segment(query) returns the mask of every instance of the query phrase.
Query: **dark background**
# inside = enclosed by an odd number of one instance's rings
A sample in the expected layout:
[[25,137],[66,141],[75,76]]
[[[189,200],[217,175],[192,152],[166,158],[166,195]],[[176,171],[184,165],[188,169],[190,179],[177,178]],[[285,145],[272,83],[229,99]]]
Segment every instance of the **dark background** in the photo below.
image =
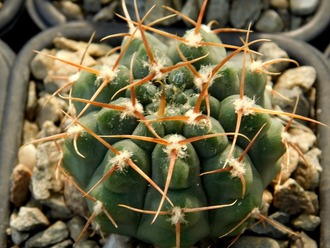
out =
[[17,21],[11,30],[4,34],[1,38],[8,46],[10,46],[15,53],[18,53],[19,51],[24,45],[27,41],[38,33],[41,32],[40,28],[36,25],[30,17],[26,9],[25,8]]

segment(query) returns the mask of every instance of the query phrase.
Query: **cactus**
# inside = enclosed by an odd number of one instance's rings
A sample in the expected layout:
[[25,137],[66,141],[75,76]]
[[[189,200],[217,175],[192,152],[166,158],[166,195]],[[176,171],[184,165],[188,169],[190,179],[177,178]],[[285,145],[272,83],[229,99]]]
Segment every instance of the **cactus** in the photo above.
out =
[[[72,122],[65,134],[54,137],[66,137],[62,148],[61,167],[65,173],[73,178],[76,185],[86,196],[92,216],[90,220],[96,220],[103,231],[130,236],[161,247],[188,247],[203,239],[239,235],[253,218],[263,218],[258,211],[263,191],[281,170],[280,158],[285,152],[285,133],[287,129],[271,115],[281,113],[271,110],[272,98],[267,86],[267,75],[264,68],[268,64],[246,59],[248,54],[257,53],[248,49],[251,44],[264,40],[248,41],[249,30],[245,31],[247,38],[241,48],[222,44],[216,30],[200,23],[207,1],[205,1],[195,27],[179,37],[155,30],[150,26],[144,26],[137,12],[137,22],[132,21],[125,12],[131,33],[123,39],[120,56],[113,67],[101,66],[91,68],[75,65],[83,70],[72,87],[71,100],[78,115],[72,118]],[[150,30],[174,38],[175,42],[167,46],[147,31]],[[243,61],[230,60],[238,52],[243,52]],[[227,56],[226,47],[235,50]],[[288,114],[293,118],[296,114]]]

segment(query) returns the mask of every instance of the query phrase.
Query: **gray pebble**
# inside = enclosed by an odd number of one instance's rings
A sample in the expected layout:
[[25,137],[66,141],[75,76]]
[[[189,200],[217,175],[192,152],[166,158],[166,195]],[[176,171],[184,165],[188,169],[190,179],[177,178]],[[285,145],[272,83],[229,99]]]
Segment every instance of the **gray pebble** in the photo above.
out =
[[[79,63],[83,54],[84,53],[86,49],[88,44],[87,42],[71,40],[64,37],[55,37],[53,41],[55,47],[59,49],[66,50],[80,51],[79,53],[73,54],[74,55],[68,53],[68,51],[64,52],[58,52],[57,55],[59,55],[63,57],[63,59],[67,59],[69,61],[75,60],[74,61]],[[112,47],[104,43],[96,43],[92,42],[89,46],[87,51],[87,54],[91,56],[84,57],[83,65],[90,66],[91,66],[95,65],[95,60],[91,57],[98,57],[105,56],[112,48]]]
[[264,247],[271,248],[280,248],[279,244],[273,239],[272,238],[264,237],[246,236],[242,236],[230,247],[235,248],[242,248],[240,247],[249,248],[266,248]]
[[[277,92],[286,97],[292,100],[292,102],[290,102],[282,97],[277,95],[273,95],[273,103],[274,107],[275,105],[279,106],[282,110],[286,112],[293,113],[298,96],[299,96],[297,109],[296,110],[296,114],[304,116],[308,116],[310,107],[308,100],[306,98],[302,93],[299,87],[295,87],[291,89],[278,89]],[[301,120],[297,120],[298,122],[303,123],[308,123],[305,121]]]
[[302,229],[301,230],[313,232],[319,225],[321,222],[321,220],[319,216],[304,214],[302,214],[292,221],[293,226],[298,229]]
[[46,206],[50,208],[50,212],[49,213],[52,219],[55,219],[66,220],[71,217],[71,213],[70,209],[66,206],[65,201],[63,194],[59,193],[52,193],[49,198],[42,200],[40,200],[41,203]]
[[64,191],[64,196],[66,204],[67,207],[76,215],[83,216],[81,217],[89,216],[90,214],[85,197],[83,197],[82,193],[78,190],[70,180],[67,180],[65,184]]
[[111,21],[114,17],[115,9],[117,8],[118,4],[119,3],[115,1],[108,5],[104,7],[98,12],[94,15],[93,20],[93,21],[97,22],[102,21]]
[[[156,4],[154,8],[150,13],[145,20],[146,25],[147,24],[152,22],[169,15],[173,14],[174,13],[162,7],[163,6],[167,6],[173,8],[175,8],[174,7],[171,0],[145,0],[144,6],[144,10],[146,14],[152,6]],[[167,26],[172,24],[176,22],[178,18],[174,17],[173,17],[162,21],[161,24]]]
[[284,28],[284,24],[281,18],[276,11],[272,10],[268,10],[264,12],[263,12],[258,20],[254,26],[256,31],[268,33],[279,32],[283,30]]
[[270,8],[270,1],[272,0],[262,0],[263,6],[263,8],[261,9],[266,10]]
[[319,2],[319,0],[290,0],[290,8],[292,13],[296,15],[309,15],[313,13],[317,9]]
[[259,208],[261,214],[267,215],[268,213],[268,211],[272,203],[273,199],[272,193],[267,189],[266,188],[263,192],[262,198],[262,202]]
[[[287,239],[290,233],[286,230],[288,230],[292,231],[289,227],[285,226],[279,222],[275,220],[272,220],[273,223],[271,223],[266,220],[264,222],[264,226],[261,222],[256,225],[255,225],[248,229],[250,231],[254,233],[259,234],[277,239]],[[272,224],[275,223],[276,225]]]
[[289,4],[288,0],[270,0],[270,4],[273,8],[280,9],[285,9],[289,8]]
[[104,5],[108,4],[112,1],[114,0],[100,0],[100,2],[103,6]]
[[310,66],[301,66],[299,67],[298,67],[286,70],[279,78],[274,86],[274,90],[277,90],[281,88],[291,89],[296,86],[299,86],[305,92],[307,92],[311,87],[314,83],[316,78],[316,71],[314,67]]
[[[256,26],[252,28],[264,32],[274,32],[289,31],[297,29],[311,18],[319,5],[319,0],[225,0],[209,0],[204,19],[206,23],[210,21],[215,20],[219,23],[219,27],[247,28],[250,23],[254,23],[259,19],[261,11],[268,11],[274,8],[284,23],[284,28],[280,29],[274,25],[279,22],[271,22],[269,18],[264,22],[258,21],[260,30]],[[112,22],[115,12],[124,15],[122,8],[119,0],[91,0],[73,1],[53,1],[60,13],[61,21],[64,22],[73,20],[102,21]],[[155,3],[155,8],[146,19],[145,23],[150,23],[171,13],[163,9],[162,4],[173,8],[194,21],[197,21],[198,16],[204,0],[146,0],[137,0],[137,6],[141,18]],[[183,18],[178,16],[164,21],[159,25],[169,26],[176,23],[177,21],[182,20],[188,28],[194,27],[191,23]],[[126,5],[130,16],[132,20],[136,20],[135,10],[133,1],[126,1]],[[294,16],[302,16],[304,20],[295,18]],[[232,25],[227,25],[230,21]],[[265,27],[267,31],[264,31]]]
[[75,248],[99,248],[99,246],[97,242],[92,240],[86,240],[82,241],[75,245]]
[[74,242],[70,239],[68,239],[63,241],[59,243],[57,243],[57,244],[50,247],[51,248],[63,248],[72,247],[73,243]]
[[285,225],[289,223],[290,219],[290,214],[286,213],[288,212],[280,211],[276,211],[276,212],[268,216],[270,219],[275,220]]
[[314,213],[315,210],[311,200],[302,187],[294,180],[294,179],[290,178],[284,182],[283,185],[276,185],[274,192],[274,206],[279,209],[287,212],[290,214],[297,214],[303,212],[310,213]]
[[[56,60],[55,60],[53,69],[49,71],[48,72],[48,78],[54,76],[55,78],[58,77],[64,77],[68,78],[74,75],[78,72],[78,68],[75,67],[64,63],[60,61]],[[85,53],[86,47],[85,45],[81,50],[74,51],[64,50],[59,50],[57,51],[55,56],[63,60],[72,62],[73,63],[80,64],[84,53]],[[95,60],[87,53],[86,53],[82,64],[86,66],[92,66],[96,65]],[[58,89],[59,88],[63,86],[69,82],[67,80],[59,79],[53,79],[54,83],[54,84],[58,85]],[[76,44],[80,44],[82,43],[76,42],[72,42]],[[51,94],[54,92],[50,92]]]
[[286,248],[290,247],[289,244],[289,240],[276,240],[278,243],[280,247],[281,248]]
[[317,242],[308,236],[305,232],[301,232],[300,234],[299,232],[299,237],[295,237],[295,239],[292,238],[292,241],[290,243],[290,248],[318,248]]
[[[266,42],[262,43],[258,50],[258,51],[264,55],[262,60],[266,61],[276,59],[280,59],[285,58],[283,59],[288,59],[289,57],[286,51],[281,48],[274,42]],[[283,62],[279,62],[266,66],[266,70],[270,72],[276,72],[274,73],[282,72],[289,66],[289,62],[285,61],[281,61]]]
[[258,19],[263,6],[262,1],[260,0],[252,0],[248,1],[244,0],[233,0],[231,8],[230,17],[230,21],[234,28],[246,28],[250,25],[249,24],[254,22]]
[[83,13],[81,7],[77,4],[76,4],[71,1],[56,1],[54,3],[64,16],[69,20],[83,20],[84,18]]
[[[295,170],[297,168],[300,156],[298,152],[290,145],[288,147],[288,151],[284,154],[283,155],[281,159],[282,165],[281,178],[281,182],[283,182],[287,180],[292,174]],[[289,162],[288,159],[288,155],[289,157]]]
[[290,24],[289,29],[291,30],[295,30],[301,27],[302,23],[303,23],[303,19],[301,17],[293,15],[291,15],[290,18]]
[[205,22],[208,23],[213,20],[217,21],[218,25],[215,27],[220,28],[222,28],[226,26],[227,25],[229,16],[230,8],[229,0],[212,0],[208,2],[208,6],[206,14],[206,18]]
[[101,10],[101,4],[99,0],[83,0],[83,6],[85,11],[88,12],[95,13]]
[[[185,4],[183,6],[181,12],[184,15],[195,21],[197,20],[199,12],[203,2],[202,0],[187,0]],[[189,22],[184,19],[183,20],[183,21],[187,27],[193,27],[193,25]]]
[[53,122],[49,121],[45,121],[41,127],[41,129],[37,134],[37,138],[39,139],[47,137],[53,135],[58,134],[63,131],[62,130],[61,128],[56,126]]
[[[44,78],[48,75],[48,71],[51,69],[54,64],[54,60],[48,57],[41,54],[36,54],[36,55],[32,60],[30,65],[31,71],[31,72],[35,78],[42,80]],[[55,50],[43,49],[42,48],[41,52],[52,55],[55,55]]]
[[[137,20],[135,12],[134,3],[134,1],[128,1],[126,0],[126,7],[130,17],[133,20]],[[136,2],[138,10],[140,17],[143,16],[144,16],[145,12],[144,11],[144,6],[145,0],[136,0]],[[119,8],[118,8],[116,13],[120,14],[120,15],[124,16],[123,9],[122,11],[121,3]]]
[[[59,152],[57,147],[53,141],[49,141],[51,142],[47,142],[39,144],[37,148],[37,156],[36,165],[33,170],[33,176],[31,177],[31,181],[30,186],[31,192],[35,199],[40,200],[45,200],[49,198],[53,192],[60,192],[63,188],[63,184],[61,180],[57,180],[54,174],[54,169],[58,162]],[[58,144],[61,145],[61,140],[58,140]]]
[[59,121],[63,118],[64,114],[63,114],[62,110],[67,110],[67,102],[63,100],[58,97],[52,97],[49,102],[45,105],[46,101],[52,96],[48,94],[45,94],[44,96],[38,99],[38,123],[40,127],[41,127],[46,120],[47,120],[51,121],[55,123]]
[[278,9],[276,10],[278,14],[283,22],[284,26],[284,29],[281,31],[288,31],[292,30],[290,28],[291,17],[292,15],[290,13],[289,9]]
[[[67,222],[67,225],[69,229],[70,233],[70,237],[75,241],[77,241],[86,223],[86,219],[85,221],[82,217],[76,216],[75,216]],[[81,241],[87,240],[91,234],[91,231],[88,229],[83,235],[80,240]]]
[[58,221],[45,230],[40,232],[28,239],[25,245],[26,248],[35,247],[39,247],[41,248],[49,246],[60,242],[64,240],[68,237],[69,233],[68,229],[66,225],[66,224],[61,221]]
[[293,177],[303,188],[307,190],[307,189],[312,190],[318,187],[319,183],[320,175],[322,171],[322,168],[320,164],[319,159],[321,155],[321,150],[315,147],[311,149],[311,150],[304,154],[304,156],[307,161],[309,165],[308,167],[304,160],[301,158],[297,168],[293,175]]
[[11,239],[15,245],[19,245],[26,241],[29,237],[30,236],[29,232],[20,232],[12,228],[11,230],[10,228],[10,235]]
[[10,227],[17,230],[18,231],[30,231],[38,228],[47,226],[50,224],[48,220],[41,210],[37,208],[21,207],[20,208],[16,218],[13,218],[10,222]]
[[[314,132],[310,129],[303,129],[305,130],[298,128],[291,128],[289,129],[290,137],[290,141],[294,144],[300,149],[303,154],[307,153],[315,144],[316,140],[316,136]],[[319,155],[318,153],[317,157]]]
[[318,194],[314,193],[316,192],[310,191],[305,191],[306,196],[311,203],[314,211],[305,211],[303,212],[309,214],[313,214],[315,215],[319,213],[319,209],[320,207],[319,205]]
[[109,238],[106,243],[103,247],[104,248],[114,248],[118,247],[125,248],[133,248],[132,241],[131,243],[131,238],[126,236],[115,234],[111,234],[109,237]]
[[29,142],[33,141],[37,139],[37,134],[38,136],[39,129],[38,125],[34,122],[31,122],[27,120],[24,120],[23,127],[23,137],[22,144],[25,144]]

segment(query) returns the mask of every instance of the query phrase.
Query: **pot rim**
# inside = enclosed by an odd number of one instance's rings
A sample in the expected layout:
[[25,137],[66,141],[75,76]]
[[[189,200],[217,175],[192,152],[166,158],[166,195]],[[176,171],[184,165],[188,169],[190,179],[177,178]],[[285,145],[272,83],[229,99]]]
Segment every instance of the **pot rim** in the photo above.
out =
[[[25,100],[30,74],[29,63],[35,55],[31,50],[40,50],[45,47],[50,47],[52,43],[53,38],[59,35],[69,38],[75,39],[88,40],[91,34],[96,30],[96,40],[115,32],[127,32],[127,25],[121,25],[114,26],[108,23],[100,24],[95,24],[84,22],[70,22],[41,32],[31,39],[20,51],[16,57],[12,69],[9,80],[4,116],[0,139],[0,164],[1,186],[0,197],[3,201],[0,201],[0,247],[5,247],[6,241],[6,230],[8,226],[9,210],[9,190],[10,177],[12,170],[16,164],[18,148],[20,144],[23,123]],[[315,85],[318,89],[323,89],[317,91],[317,119],[330,127],[330,108],[324,107],[322,110],[320,106],[330,106],[330,72],[329,67],[325,58],[318,50],[302,41],[295,40],[291,38],[274,34],[265,34],[251,33],[251,39],[264,38],[269,38],[275,42],[287,52],[290,58],[297,60],[302,65],[313,65],[317,72],[317,77]],[[330,189],[329,185],[330,175],[330,167],[325,165],[330,164],[330,157],[327,153],[323,153],[321,164],[323,165],[323,171],[321,175],[319,190],[320,192],[320,215],[322,220],[320,231],[320,248],[330,248],[330,211]],[[319,127],[317,132],[319,145],[323,151],[330,150],[330,128]],[[220,34],[224,43],[229,40],[231,34]],[[114,38],[113,42],[120,44],[120,38]],[[240,40],[236,39],[238,44],[241,45]],[[230,39],[231,43],[234,39]]]

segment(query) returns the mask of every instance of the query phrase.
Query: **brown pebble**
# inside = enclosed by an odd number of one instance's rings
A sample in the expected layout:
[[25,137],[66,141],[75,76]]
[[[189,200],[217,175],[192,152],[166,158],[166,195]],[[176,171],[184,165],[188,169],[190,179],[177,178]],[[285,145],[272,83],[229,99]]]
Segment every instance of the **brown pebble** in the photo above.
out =
[[31,170],[26,166],[22,164],[17,164],[13,170],[11,177],[11,202],[12,202],[17,206],[22,206],[22,205],[26,200],[29,194],[29,185],[32,174]]

